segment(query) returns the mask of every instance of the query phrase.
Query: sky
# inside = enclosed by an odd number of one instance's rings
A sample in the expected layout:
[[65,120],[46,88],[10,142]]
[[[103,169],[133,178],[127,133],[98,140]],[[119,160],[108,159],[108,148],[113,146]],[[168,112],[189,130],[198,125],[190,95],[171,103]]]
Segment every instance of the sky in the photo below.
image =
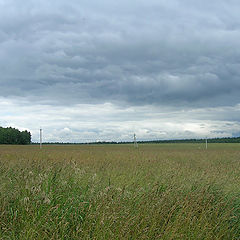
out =
[[0,0],[0,127],[12,127],[30,131],[34,142],[39,141],[39,128],[43,128],[43,141],[49,142],[131,141],[135,132],[138,140],[231,137],[240,136],[240,2],[236,0],[203,0],[199,1],[189,0],[123,0],[119,1],[105,0],[88,1],[84,0]]

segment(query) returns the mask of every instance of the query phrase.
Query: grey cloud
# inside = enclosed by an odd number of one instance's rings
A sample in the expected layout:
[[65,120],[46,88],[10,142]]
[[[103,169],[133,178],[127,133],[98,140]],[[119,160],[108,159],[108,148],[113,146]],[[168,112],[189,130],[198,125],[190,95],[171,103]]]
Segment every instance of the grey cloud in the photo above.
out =
[[47,105],[40,104],[36,105],[23,99],[17,99],[13,101],[6,98],[0,98],[0,126],[9,126],[16,127],[22,130],[26,129],[31,131],[34,142],[39,140],[39,127],[41,126],[44,130],[44,141],[75,142],[84,142],[100,140],[111,141],[128,141],[132,140],[133,133],[136,132],[138,140],[169,139],[190,138],[217,137],[235,136],[239,131],[240,126],[239,111],[239,105],[232,107],[205,108],[195,109],[182,109],[170,107],[157,107],[152,105],[144,106],[121,107],[110,103],[100,104],[85,104],[67,106]]
[[110,102],[126,105],[162,105],[183,107],[232,106],[239,103],[240,89],[239,51],[240,23],[240,18],[238,14],[240,7],[238,1],[203,1],[199,2],[174,0],[170,2],[162,1],[122,1],[117,3],[110,1],[97,1],[93,4],[88,1],[50,1],[29,1],[24,4],[14,0],[2,2],[0,13],[0,78],[1,90],[0,95],[6,97],[24,97],[32,101],[53,104],[103,103]]

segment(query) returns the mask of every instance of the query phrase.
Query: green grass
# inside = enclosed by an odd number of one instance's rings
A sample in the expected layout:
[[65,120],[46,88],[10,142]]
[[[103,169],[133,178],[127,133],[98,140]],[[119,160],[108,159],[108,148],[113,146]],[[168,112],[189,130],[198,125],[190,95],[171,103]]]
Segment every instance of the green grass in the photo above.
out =
[[88,145],[46,146],[40,151],[37,146],[0,146],[0,239],[167,239],[240,239],[240,144],[210,144],[206,151],[203,144],[145,144],[136,149],[129,145]]

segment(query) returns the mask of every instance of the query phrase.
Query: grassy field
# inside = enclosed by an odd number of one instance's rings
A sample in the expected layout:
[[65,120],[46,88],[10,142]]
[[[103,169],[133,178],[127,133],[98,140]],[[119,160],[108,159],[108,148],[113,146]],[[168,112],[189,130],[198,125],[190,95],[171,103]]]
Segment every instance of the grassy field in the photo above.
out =
[[129,145],[84,145],[44,146],[41,151],[38,146],[0,146],[0,239],[167,239],[240,239],[240,144],[210,144],[208,150],[204,150],[204,145],[198,144],[145,144],[136,149]]

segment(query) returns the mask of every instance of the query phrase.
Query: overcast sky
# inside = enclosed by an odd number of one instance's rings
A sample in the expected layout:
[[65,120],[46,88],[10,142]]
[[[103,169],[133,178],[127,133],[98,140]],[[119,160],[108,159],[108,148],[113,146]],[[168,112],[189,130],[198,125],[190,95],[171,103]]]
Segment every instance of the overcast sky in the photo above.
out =
[[10,126],[31,131],[33,141],[38,141],[40,125],[44,132],[44,141],[81,142],[101,140],[118,141],[132,140],[134,131],[140,140],[192,138],[240,136],[240,0],[147,0],[126,0],[116,1],[108,0],[82,1],[76,0],[0,0],[0,126]]

